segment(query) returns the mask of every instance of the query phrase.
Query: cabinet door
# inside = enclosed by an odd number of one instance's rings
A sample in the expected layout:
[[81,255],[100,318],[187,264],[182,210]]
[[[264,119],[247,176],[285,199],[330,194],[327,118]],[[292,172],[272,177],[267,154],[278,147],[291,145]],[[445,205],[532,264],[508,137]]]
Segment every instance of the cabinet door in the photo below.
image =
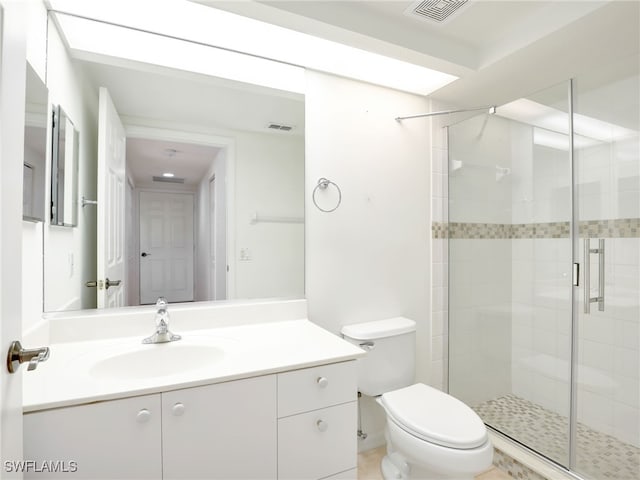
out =
[[90,480],[99,479],[158,479],[162,477],[161,465],[161,411],[160,394],[157,394],[24,414],[24,458],[35,462],[34,467],[24,477],[37,479],[62,478]]
[[294,480],[323,478],[357,468],[357,438],[354,433],[357,429],[357,402],[350,402],[344,404],[279,419],[278,424],[278,475],[280,479],[289,479]]
[[260,377],[176,391],[162,394],[163,425],[163,479],[275,479],[277,474],[276,380],[274,375]]

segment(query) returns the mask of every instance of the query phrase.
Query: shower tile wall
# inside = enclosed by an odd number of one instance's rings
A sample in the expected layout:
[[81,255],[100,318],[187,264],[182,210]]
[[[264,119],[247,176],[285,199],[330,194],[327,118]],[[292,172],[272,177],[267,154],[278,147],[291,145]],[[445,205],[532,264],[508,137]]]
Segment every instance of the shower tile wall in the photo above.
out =
[[[448,391],[448,239],[438,229],[444,229],[448,218],[448,163],[447,134],[446,129],[442,128],[438,120],[432,120],[432,248],[432,311],[431,334],[432,343],[431,354],[431,376],[430,385],[443,391]],[[439,106],[432,105],[431,110],[440,110]]]
[[449,300],[449,333],[454,340],[450,346],[449,367],[454,374],[450,376],[450,392],[473,406],[511,392],[511,275],[511,242],[501,226],[511,223],[511,175],[503,175],[511,166],[512,149],[507,134],[509,121],[478,115],[455,126],[456,145],[449,144],[449,222],[447,233],[449,240],[450,281]]

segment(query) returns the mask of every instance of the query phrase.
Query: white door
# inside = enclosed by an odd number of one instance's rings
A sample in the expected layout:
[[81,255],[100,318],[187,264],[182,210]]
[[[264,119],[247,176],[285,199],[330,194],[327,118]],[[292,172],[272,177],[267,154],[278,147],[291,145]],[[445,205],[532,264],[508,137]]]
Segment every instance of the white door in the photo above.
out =
[[22,204],[23,146],[25,99],[25,40],[26,24],[24,14],[24,2],[14,2],[0,1],[0,359],[2,363],[0,376],[0,478],[22,478],[20,473],[15,474],[16,462],[22,460],[22,370],[17,374],[10,375],[4,363],[12,340],[21,340],[22,276],[21,266],[22,238]]
[[106,88],[101,87],[99,93],[98,170],[98,239],[97,244],[98,308],[120,307],[125,305],[124,285],[125,271],[125,187],[126,170],[125,149],[126,138],[124,128],[109,94]]
[[182,193],[140,192],[140,304],[154,304],[159,296],[165,297],[169,302],[180,302],[193,301],[194,289],[194,199],[192,194]]

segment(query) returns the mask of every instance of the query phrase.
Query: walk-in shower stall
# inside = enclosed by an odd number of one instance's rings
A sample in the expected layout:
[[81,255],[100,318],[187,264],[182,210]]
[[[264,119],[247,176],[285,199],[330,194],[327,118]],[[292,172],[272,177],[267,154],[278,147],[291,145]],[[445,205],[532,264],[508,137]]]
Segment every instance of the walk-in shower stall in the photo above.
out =
[[639,479],[640,465],[640,95],[639,58],[633,57],[498,107],[495,115],[481,113],[448,126],[449,203],[447,231],[449,250],[449,392],[473,407],[490,427],[579,476],[590,479]]

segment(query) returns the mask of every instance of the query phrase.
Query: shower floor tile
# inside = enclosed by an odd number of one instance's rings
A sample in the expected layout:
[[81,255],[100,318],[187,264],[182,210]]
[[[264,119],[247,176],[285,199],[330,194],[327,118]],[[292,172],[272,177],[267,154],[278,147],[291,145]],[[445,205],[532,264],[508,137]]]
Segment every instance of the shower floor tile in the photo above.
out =
[[[563,465],[568,464],[568,419],[520,397],[511,394],[482,403],[474,408],[484,421],[489,425]],[[638,480],[640,476],[640,449],[628,444],[624,443],[612,436],[598,432],[578,422],[577,429],[577,472],[593,480],[607,479],[624,480]]]

